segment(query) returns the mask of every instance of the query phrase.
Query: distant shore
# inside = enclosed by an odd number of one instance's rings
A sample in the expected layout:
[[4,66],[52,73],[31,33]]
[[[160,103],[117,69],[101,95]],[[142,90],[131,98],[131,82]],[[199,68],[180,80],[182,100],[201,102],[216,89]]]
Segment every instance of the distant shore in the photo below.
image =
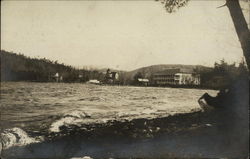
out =
[[[127,71],[110,69],[99,69],[91,70],[76,68],[72,66],[61,63],[44,58],[31,58],[24,55],[6,51],[2,49],[0,53],[1,59],[1,81],[19,81],[42,82],[51,82],[60,81],[68,83],[82,82],[86,82],[90,80],[106,81],[108,83],[106,76],[105,71],[109,70],[117,75],[117,79],[115,79],[115,82],[120,85],[129,85],[138,86],[138,83],[145,84],[145,80],[144,82],[138,82],[138,78],[146,80],[147,85],[155,86],[154,76],[157,72],[170,69],[175,69],[179,68],[193,70],[193,73],[200,75],[200,86],[188,85],[173,85],[159,86],[162,87],[191,88],[212,89],[218,90],[227,87],[234,81],[240,78],[247,78],[248,71],[244,62],[239,63],[239,67],[234,64],[230,64],[222,60],[219,63],[215,61],[214,67],[207,67],[199,65],[166,64],[162,64],[149,66],[136,69],[131,71]],[[112,78],[110,83],[114,82]]]
[[[178,88],[191,89],[212,90],[218,90],[220,89],[206,87],[202,86],[186,86],[184,85],[180,86],[168,85],[164,86],[150,85],[146,86],[140,85],[125,84],[127,85],[119,84],[112,84],[114,85],[110,84],[89,84],[91,85],[109,86],[121,86],[138,87],[146,87],[167,88]],[[25,82],[42,83],[53,83],[57,84],[61,83],[70,84],[88,84],[87,82],[57,82],[59,83],[55,82],[41,81],[0,81],[0,83],[4,83],[11,82],[15,83],[16,82]]]

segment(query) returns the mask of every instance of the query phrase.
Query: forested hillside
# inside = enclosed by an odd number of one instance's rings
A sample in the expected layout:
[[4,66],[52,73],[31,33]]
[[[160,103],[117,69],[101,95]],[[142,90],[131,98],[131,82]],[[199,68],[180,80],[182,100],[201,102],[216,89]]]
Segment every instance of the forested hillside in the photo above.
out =
[[[101,78],[103,75],[99,72],[94,70],[90,71],[91,70],[77,69],[72,67],[64,64],[59,63],[56,61],[52,61],[46,58],[40,59],[27,57],[22,54],[18,54],[2,50],[1,51],[0,55],[1,59],[1,81],[30,81],[47,82],[53,80],[53,76],[57,73],[58,73],[63,76],[63,81],[66,82],[87,81],[91,78]],[[80,73],[82,75],[80,79],[79,77]]]

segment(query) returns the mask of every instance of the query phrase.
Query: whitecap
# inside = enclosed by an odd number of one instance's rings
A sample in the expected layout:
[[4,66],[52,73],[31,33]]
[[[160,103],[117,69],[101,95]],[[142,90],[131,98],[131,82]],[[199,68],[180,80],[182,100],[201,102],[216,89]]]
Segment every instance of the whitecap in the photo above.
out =
[[65,126],[80,123],[86,118],[90,118],[91,116],[85,112],[81,111],[73,111],[73,112],[66,114],[60,119],[52,123],[50,129],[51,132],[60,132],[60,128],[61,126]]
[[19,128],[15,127],[16,128],[8,129],[4,130],[1,134],[2,145],[3,149],[5,149],[9,148],[13,146],[21,146],[33,143],[41,142],[35,139],[36,138],[29,137],[27,133],[23,130]]
[[83,156],[85,157],[74,157],[70,159],[92,159],[92,158],[88,156]]
[[68,114],[65,114],[64,117],[68,117],[81,118],[90,118],[91,116],[87,113],[83,111],[74,111]]

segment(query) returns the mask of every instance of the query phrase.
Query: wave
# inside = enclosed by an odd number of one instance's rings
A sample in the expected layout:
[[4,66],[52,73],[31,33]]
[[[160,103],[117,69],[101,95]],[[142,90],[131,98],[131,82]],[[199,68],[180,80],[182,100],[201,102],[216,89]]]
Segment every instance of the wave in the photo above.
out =
[[2,148],[5,149],[9,148],[13,146],[21,146],[28,145],[28,144],[41,142],[42,139],[36,139],[28,136],[28,135],[25,131],[20,128],[14,127],[16,128],[7,129],[2,132],[0,136],[1,136]]
[[83,122],[83,119],[90,118],[91,118],[91,116],[85,112],[83,111],[74,111],[68,114],[65,114],[62,118],[52,123],[50,128],[50,132],[60,132],[60,128],[61,126],[65,126],[79,123]]
[[[137,112],[122,112],[112,111],[107,113],[95,112],[86,113],[85,111],[76,110],[70,113],[67,113],[61,117],[61,118],[52,123],[49,129],[50,132],[53,133],[60,133],[62,129],[62,127],[66,128],[70,128],[72,126],[77,126],[79,127],[83,125],[100,124],[109,123],[107,122],[116,120],[118,121],[127,120],[131,120],[139,116],[141,113],[136,111]],[[142,113],[143,113],[149,113],[147,109],[145,112],[143,110]]]
[[[146,108],[144,109],[136,109],[132,111],[128,112],[122,111],[112,111],[107,113],[103,112],[104,113],[98,112],[91,112],[87,113],[84,111],[78,110],[72,111],[74,112],[67,113],[57,120],[52,123],[49,129],[49,132],[54,133],[59,133],[65,128],[77,127],[81,127],[84,125],[99,124],[103,124],[114,121],[129,121],[138,118],[146,118],[151,119],[149,118],[157,117],[156,111],[154,109],[150,108]],[[163,116],[161,112],[157,114]],[[165,113],[166,116],[169,113]]]
[[105,99],[98,97],[90,97],[88,98],[83,98],[77,99],[80,101],[105,101]]
[[[144,118],[145,119],[150,119],[162,117],[167,117],[167,116],[176,114],[180,113],[186,113],[186,110],[183,112],[181,110],[175,111],[170,110],[166,110],[158,111],[160,110],[153,107],[139,107],[137,108],[132,109],[129,111],[125,111],[121,110],[124,108],[114,110],[112,111],[101,110],[99,111],[94,109],[84,110],[75,110],[71,112],[68,112],[60,117],[59,119],[51,123],[49,130],[49,133],[56,133],[56,135],[59,133],[64,132],[64,133],[76,128],[85,129],[91,125],[100,124],[107,124],[105,123],[111,124],[116,121],[130,121],[134,119]],[[189,110],[189,112],[195,112],[200,110]],[[85,112],[87,111],[88,113]]]
[[88,156],[83,156],[85,157],[74,157],[69,159],[92,159],[92,158]]
[[139,97],[135,97],[129,98],[132,100],[153,100],[157,99],[157,97],[151,96],[143,96]]

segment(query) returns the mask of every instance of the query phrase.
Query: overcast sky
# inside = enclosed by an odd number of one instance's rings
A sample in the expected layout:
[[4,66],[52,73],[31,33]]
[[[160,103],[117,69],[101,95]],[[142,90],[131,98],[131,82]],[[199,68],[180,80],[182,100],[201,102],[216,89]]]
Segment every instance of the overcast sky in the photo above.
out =
[[160,2],[150,1],[41,1],[34,2],[28,1],[16,1],[2,2],[1,15],[1,48],[7,51],[11,51],[33,57],[43,57],[63,63],[79,67],[88,65],[102,67],[110,67],[115,69],[132,70],[140,67],[158,64],[197,64],[209,66],[213,66],[214,62],[223,58],[229,62],[240,62],[243,56],[241,48],[227,7],[217,9],[217,7],[223,5],[226,1],[220,0],[218,1],[190,1],[186,7],[183,7],[176,12],[172,14],[167,13]]

